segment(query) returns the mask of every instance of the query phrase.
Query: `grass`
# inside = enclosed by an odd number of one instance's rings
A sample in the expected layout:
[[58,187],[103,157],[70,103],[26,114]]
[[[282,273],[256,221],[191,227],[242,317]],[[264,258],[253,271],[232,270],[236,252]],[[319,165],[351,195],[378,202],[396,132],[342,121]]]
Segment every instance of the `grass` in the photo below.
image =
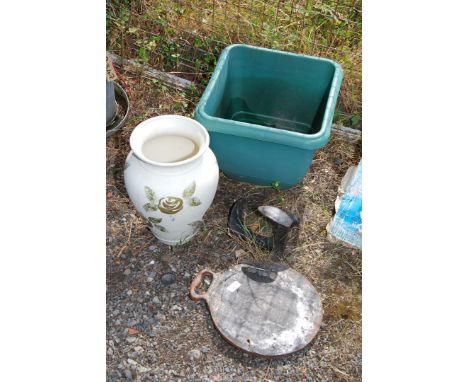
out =
[[210,77],[220,53],[225,46],[237,42],[331,58],[340,63],[345,71],[335,121],[359,129],[361,122],[361,0],[325,0],[319,1],[295,0],[262,1],[256,0],[202,0],[198,1],[140,0],[136,1],[122,0],[111,0],[107,5],[107,48],[127,58],[136,58],[157,68],[195,81],[199,89],[203,88]]

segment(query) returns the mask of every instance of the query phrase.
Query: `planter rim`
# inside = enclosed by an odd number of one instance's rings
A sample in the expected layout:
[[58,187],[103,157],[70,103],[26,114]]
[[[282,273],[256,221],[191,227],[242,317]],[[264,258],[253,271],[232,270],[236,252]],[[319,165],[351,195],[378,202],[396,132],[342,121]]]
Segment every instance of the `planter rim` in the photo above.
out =
[[[209,134],[203,125],[194,119],[180,115],[162,115],[150,118],[142,122],[135,127],[130,137],[130,146],[135,156],[142,161],[155,166],[168,168],[172,167],[176,167],[192,163],[196,161],[204,155],[209,146],[210,140]],[[187,159],[181,161],[166,163],[153,161],[144,156],[142,152],[142,144],[138,144],[139,142],[137,135],[144,129],[148,129],[150,125],[156,126],[160,122],[169,121],[183,121],[187,122],[197,129],[198,131],[202,133],[204,141],[199,147],[197,154]]]
[[[233,44],[226,47],[222,52],[214,72],[195,110],[195,117],[206,123],[209,130],[218,133],[233,135],[241,137],[256,139],[274,143],[283,144],[304,149],[317,148],[323,147],[328,141],[330,136],[333,113],[332,111],[335,107],[337,101],[338,93],[343,77],[343,72],[341,66],[333,60],[325,58],[276,50],[244,44]],[[244,122],[236,121],[213,116],[209,114],[204,110],[212,90],[215,85],[226,62],[229,54],[232,49],[248,49],[272,52],[297,59],[298,58],[310,60],[315,60],[329,63],[333,65],[334,71],[326,104],[324,115],[320,130],[312,134],[307,134]]]

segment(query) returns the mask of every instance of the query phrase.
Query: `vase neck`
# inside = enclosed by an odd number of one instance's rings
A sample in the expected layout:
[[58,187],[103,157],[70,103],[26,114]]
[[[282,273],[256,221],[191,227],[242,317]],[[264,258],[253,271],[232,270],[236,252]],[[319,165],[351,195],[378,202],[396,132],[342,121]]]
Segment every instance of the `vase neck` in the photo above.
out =
[[[196,162],[203,156],[209,145],[209,135],[205,128],[198,122],[187,117],[176,115],[164,115],[151,118],[139,124],[133,131],[130,137],[130,145],[134,155],[139,159],[151,167],[166,173],[185,172],[194,167],[189,165],[197,166]],[[177,162],[159,162],[147,156],[143,151],[144,144],[155,138],[164,136],[166,135],[173,135],[182,137],[190,140],[199,148],[193,155],[181,160]]]
[[195,160],[188,163],[170,167],[160,166],[143,161],[134,154],[133,155],[140,165],[148,171],[155,172],[162,175],[170,175],[183,174],[188,173],[198,167],[202,163],[203,156],[198,158]]

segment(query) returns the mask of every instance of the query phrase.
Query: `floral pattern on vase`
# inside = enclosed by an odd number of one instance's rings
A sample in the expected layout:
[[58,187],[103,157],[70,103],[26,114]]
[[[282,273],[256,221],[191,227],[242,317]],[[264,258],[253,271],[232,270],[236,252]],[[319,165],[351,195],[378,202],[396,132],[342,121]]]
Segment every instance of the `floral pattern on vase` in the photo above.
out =
[[183,209],[183,205],[184,203],[182,199],[177,197],[173,197],[172,196],[168,197],[164,197],[159,200],[159,204],[158,205],[160,211],[165,214],[171,214],[169,215],[175,214]]

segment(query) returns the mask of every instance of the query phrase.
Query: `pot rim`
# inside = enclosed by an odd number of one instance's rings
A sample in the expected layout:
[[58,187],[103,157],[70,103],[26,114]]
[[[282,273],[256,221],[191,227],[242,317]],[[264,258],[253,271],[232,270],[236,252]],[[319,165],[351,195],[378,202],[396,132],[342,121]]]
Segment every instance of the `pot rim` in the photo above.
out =
[[[161,167],[176,167],[194,162],[202,156],[203,156],[210,143],[210,138],[207,130],[200,122],[188,117],[180,115],[169,114],[167,115],[163,115],[152,117],[142,122],[135,127],[130,136],[130,146],[134,154],[142,161],[149,164]],[[184,160],[175,162],[159,162],[153,161],[144,156],[142,152],[142,145],[137,145],[136,138],[136,134],[147,125],[152,124],[157,121],[168,120],[183,120],[191,124],[201,132],[204,138],[203,144],[199,145],[199,150],[196,155]]]

